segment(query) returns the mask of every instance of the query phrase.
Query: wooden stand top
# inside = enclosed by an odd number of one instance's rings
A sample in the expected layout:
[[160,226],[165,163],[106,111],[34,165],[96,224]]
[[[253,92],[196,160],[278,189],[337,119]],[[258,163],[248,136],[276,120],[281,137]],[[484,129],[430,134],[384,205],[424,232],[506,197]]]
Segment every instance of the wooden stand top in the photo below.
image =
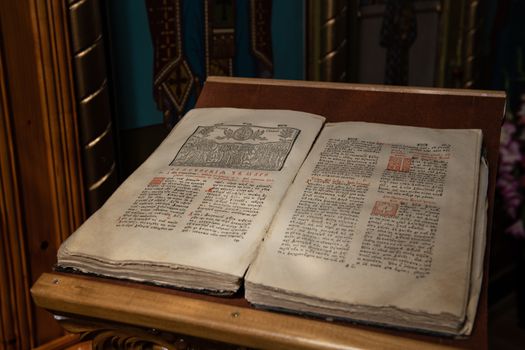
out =
[[[161,330],[252,347],[271,349],[448,349],[452,348],[487,349],[487,289],[488,249],[485,260],[485,276],[473,333],[469,338],[460,340],[367,326],[331,322],[258,310],[251,307],[242,296],[223,298],[128,282],[62,273],[48,273],[41,276],[32,288],[33,299],[37,305],[56,313],[116,322]],[[209,78],[197,102],[197,107],[223,107],[289,109],[324,115],[329,121],[356,120],[403,125],[443,128],[478,128],[483,130],[490,170],[489,193],[489,228],[491,220],[500,131],[505,103],[505,93],[482,91],[385,87],[343,84],[231,78]]]

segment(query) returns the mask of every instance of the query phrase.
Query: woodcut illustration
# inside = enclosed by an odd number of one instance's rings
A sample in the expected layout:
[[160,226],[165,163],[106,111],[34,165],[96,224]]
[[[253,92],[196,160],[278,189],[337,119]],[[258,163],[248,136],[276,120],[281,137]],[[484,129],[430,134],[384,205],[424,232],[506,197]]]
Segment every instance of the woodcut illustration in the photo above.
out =
[[217,124],[212,126],[198,126],[194,133],[188,138],[170,165],[225,168],[236,168],[257,170],[276,171],[281,170],[296,139],[301,130],[283,125],[279,125],[275,127],[265,127],[248,124],[238,125],[227,125]]

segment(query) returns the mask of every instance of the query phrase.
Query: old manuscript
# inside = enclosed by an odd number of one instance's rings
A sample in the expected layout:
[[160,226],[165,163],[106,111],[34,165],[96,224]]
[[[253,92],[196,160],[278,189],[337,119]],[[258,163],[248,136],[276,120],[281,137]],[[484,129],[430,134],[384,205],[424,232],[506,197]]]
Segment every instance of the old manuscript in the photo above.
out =
[[287,194],[256,259],[246,277],[246,298],[254,304],[338,318],[345,318],[453,334],[469,332],[472,320],[467,311],[469,303],[478,303],[471,295],[471,287],[479,292],[480,280],[472,274],[474,241],[485,233],[476,231],[476,222],[484,223],[486,210],[477,210],[479,201],[484,209],[486,186],[486,169],[481,176],[482,192],[479,196],[481,132],[477,130],[437,130],[352,122],[326,125]]
[[481,284],[486,215],[487,168],[481,156],[482,135],[480,130],[441,130],[358,122],[324,123],[324,117],[294,111],[217,108],[193,110],[183,119],[154,153],[115,193],[100,210],[91,217],[60,248],[57,260],[59,268],[221,294],[231,294],[238,290],[244,278],[246,298],[256,306],[335,319],[345,319],[457,335],[467,334],[471,331]]
[[287,111],[245,110],[221,108],[193,110],[181,121],[154,153],[79,230],[74,233],[60,249],[58,255],[59,266],[115,277],[228,294],[236,291],[283,196],[308,152],[325,119],[306,113]]

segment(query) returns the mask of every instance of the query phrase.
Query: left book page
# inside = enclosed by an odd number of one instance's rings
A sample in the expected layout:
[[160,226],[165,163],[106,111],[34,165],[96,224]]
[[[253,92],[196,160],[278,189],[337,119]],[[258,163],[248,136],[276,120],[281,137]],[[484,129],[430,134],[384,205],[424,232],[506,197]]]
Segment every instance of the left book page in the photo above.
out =
[[236,290],[288,187],[299,169],[324,122],[323,117],[306,113],[280,110],[250,110],[225,108],[191,110],[179,123],[154,153],[124,182],[99,211],[92,215],[60,248],[58,254],[58,267],[119,278],[123,278],[192,289],[198,289],[227,294]]

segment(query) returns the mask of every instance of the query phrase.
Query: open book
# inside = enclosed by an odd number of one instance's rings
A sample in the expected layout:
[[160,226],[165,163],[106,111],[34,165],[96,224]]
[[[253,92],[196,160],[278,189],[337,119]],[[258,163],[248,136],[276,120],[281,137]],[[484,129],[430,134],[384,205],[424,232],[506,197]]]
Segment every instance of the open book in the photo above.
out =
[[487,168],[481,156],[482,136],[480,130],[440,130],[359,122],[325,123],[323,117],[295,111],[217,108],[193,110],[186,115],[148,160],[124,182],[103,207],[87,220],[59,249],[58,267],[96,274],[229,295],[239,289],[244,277],[246,298],[257,306],[331,318],[354,320],[456,335],[469,334],[472,328],[481,284],[486,215]]

